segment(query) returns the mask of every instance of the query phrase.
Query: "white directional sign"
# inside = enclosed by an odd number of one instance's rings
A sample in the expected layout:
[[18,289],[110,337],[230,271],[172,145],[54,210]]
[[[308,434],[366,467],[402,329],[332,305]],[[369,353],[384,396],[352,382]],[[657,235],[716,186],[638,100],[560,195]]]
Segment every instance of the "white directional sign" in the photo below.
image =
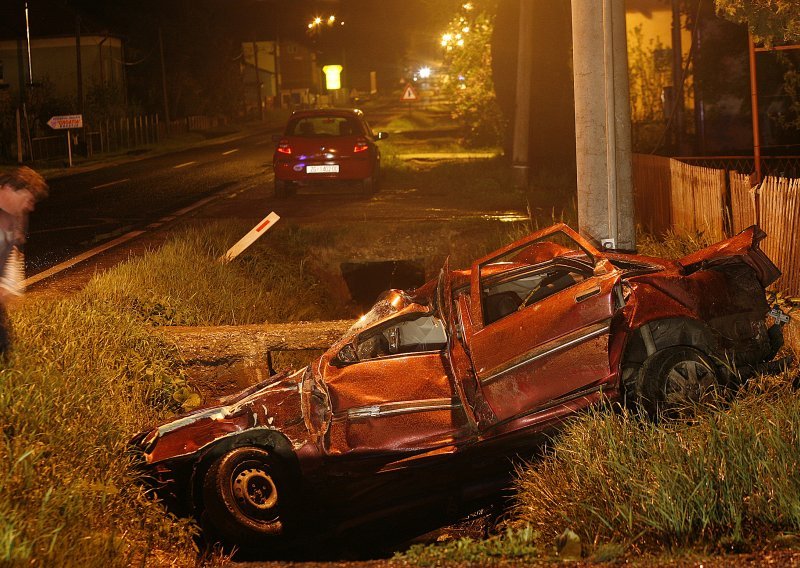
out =
[[57,130],[66,129],[76,129],[83,128],[83,117],[80,113],[76,115],[69,115],[53,116],[47,123],[50,127]]
[[401,98],[402,101],[412,101],[417,100],[418,97],[416,92],[412,85],[408,83],[405,88],[403,94]]

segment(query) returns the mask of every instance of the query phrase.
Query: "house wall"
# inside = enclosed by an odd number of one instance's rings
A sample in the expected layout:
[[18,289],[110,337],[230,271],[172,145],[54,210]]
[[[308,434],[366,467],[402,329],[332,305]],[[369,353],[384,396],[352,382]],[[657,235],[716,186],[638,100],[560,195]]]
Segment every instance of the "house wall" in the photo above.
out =
[[[31,54],[33,83],[47,82],[52,85],[54,96],[77,98],[77,62],[75,37],[63,37],[61,38],[35,38],[31,40]],[[87,35],[81,37],[81,49],[82,79],[84,95],[95,85],[117,86],[121,89],[125,88],[122,40],[116,37]],[[21,75],[27,79],[28,75],[27,65],[28,61],[26,42],[19,43],[15,40],[0,41],[0,59],[3,69],[3,80],[13,91],[18,91]],[[24,68],[22,75],[19,68],[21,62]],[[19,48],[23,53],[20,59]]]

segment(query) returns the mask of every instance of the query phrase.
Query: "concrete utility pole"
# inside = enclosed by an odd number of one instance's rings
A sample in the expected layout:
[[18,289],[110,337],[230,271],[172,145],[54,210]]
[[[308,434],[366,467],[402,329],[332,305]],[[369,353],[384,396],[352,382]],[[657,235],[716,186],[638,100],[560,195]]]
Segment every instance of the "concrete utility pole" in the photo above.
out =
[[627,250],[635,250],[635,229],[631,156],[631,128],[624,0],[572,0],[573,49],[578,191],[578,219],[580,232],[602,246]]
[[513,162],[513,182],[515,187],[527,188],[529,179],[529,143],[532,63],[533,2],[529,0],[519,0],[520,5],[517,68],[512,158]]

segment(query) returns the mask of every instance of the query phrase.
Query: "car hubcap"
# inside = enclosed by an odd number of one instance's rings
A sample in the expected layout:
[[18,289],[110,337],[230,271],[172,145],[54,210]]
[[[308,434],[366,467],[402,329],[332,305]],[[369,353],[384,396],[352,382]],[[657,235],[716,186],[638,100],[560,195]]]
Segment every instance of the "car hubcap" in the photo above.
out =
[[677,363],[668,373],[665,387],[666,401],[670,406],[678,406],[709,401],[713,396],[716,384],[715,374],[707,365],[700,361],[687,360]]
[[277,489],[274,482],[269,474],[263,470],[258,468],[248,468],[240,471],[235,477],[233,483],[233,489],[236,499],[243,505],[248,508],[252,508],[260,511],[266,511],[271,509],[276,505],[278,497],[277,493]]

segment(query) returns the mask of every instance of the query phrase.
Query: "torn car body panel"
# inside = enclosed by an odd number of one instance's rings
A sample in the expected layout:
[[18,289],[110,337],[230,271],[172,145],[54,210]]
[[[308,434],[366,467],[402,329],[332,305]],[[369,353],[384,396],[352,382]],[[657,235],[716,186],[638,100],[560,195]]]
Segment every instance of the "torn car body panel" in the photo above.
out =
[[[457,515],[496,495],[509,480],[515,456],[529,457],[564,420],[603,400],[623,400],[650,357],[662,350],[688,344],[720,362],[731,356],[737,364],[754,364],[774,357],[775,343],[767,332],[763,282],[774,281],[775,267],[756,246],[761,234],[754,228],[678,262],[597,250],[566,225],[553,225],[479,259],[468,270],[452,270],[446,261],[439,277],[414,291],[388,291],[346,334],[308,368],[261,385],[138,435],[133,441],[148,468],[196,513],[211,509],[210,522],[229,539],[243,546],[248,539],[269,538],[291,526],[341,530],[383,520],[399,523]],[[297,524],[265,522],[257,499],[276,491],[283,515],[296,516]]]

